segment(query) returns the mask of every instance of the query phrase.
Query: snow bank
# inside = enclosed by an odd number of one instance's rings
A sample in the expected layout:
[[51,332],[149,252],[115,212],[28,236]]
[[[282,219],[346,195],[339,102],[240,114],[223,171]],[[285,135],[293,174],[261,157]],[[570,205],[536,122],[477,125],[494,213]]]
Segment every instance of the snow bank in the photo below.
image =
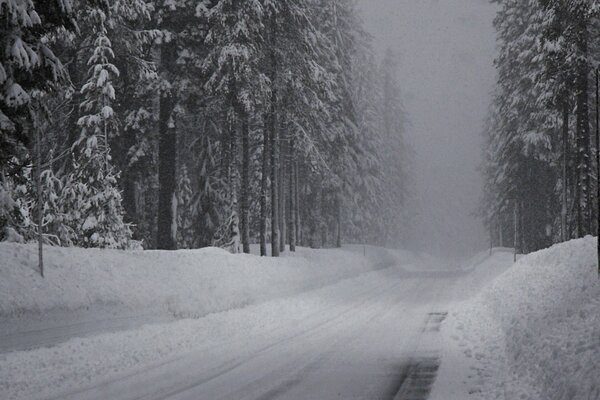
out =
[[[222,353],[234,359],[259,346],[268,346],[271,335],[279,340],[295,336],[294,327],[312,318],[316,326],[337,315],[352,311],[355,304],[346,300],[356,294],[364,295],[381,288],[389,269],[380,270],[402,260],[404,254],[373,247],[354,246],[338,250],[317,250],[299,249],[298,253],[277,259],[246,255],[233,255],[215,248],[192,251],[163,252],[143,251],[135,252],[54,248],[47,250],[46,279],[42,280],[37,272],[35,247],[15,244],[0,244],[0,305],[6,319],[0,318],[0,342],[3,328],[11,329],[20,320],[29,321],[34,309],[41,317],[38,334],[44,336],[54,317],[59,327],[68,327],[69,321],[64,315],[55,316],[55,308],[70,308],[79,320],[82,307],[95,316],[106,307],[129,308],[147,313],[148,302],[182,315],[207,315],[202,318],[184,318],[171,321],[147,323],[128,329],[93,331],[93,335],[75,335],[51,346],[4,352],[0,343],[0,399],[63,399],[65,393],[144,370],[150,366],[166,365],[194,353],[211,360]],[[333,306],[329,315],[314,311]],[[112,398],[109,392],[100,394],[99,398]],[[82,398],[77,392],[69,398]],[[190,365],[190,370],[196,370],[198,365]]]
[[201,316],[301,292],[323,286],[391,263],[395,257],[386,250],[371,248],[363,255],[363,249],[316,250],[301,249],[296,253],[277,259],[246,255],[233,255],[216,248],[173,252],[155,251],[125,251],[70,248],[45,248],[45,279],[40,278],[37,268],[36,246],[11,243],[0,243],[0,321],[35,314],[41,315],[58,310],[68,311],[98,308],[116,308],[134,310],[165,310],[177,316]]
[[[596,263],[596,238],[588,237],[584,239],[571,241],[524,257],[487,287],[476,297],[454,314],[445,330],[455,344],[449,347],[445,356],[447,366],[441,370],[441,380],[464,379],[463,391],[481,399],[512,398],[548,400],[554,399],[600,400],[600,287]],[[469,375],[461,376],[455,371],[459,362],[468,367]],[[461,398],[445,395],[441,382],[436,387],[437,398]]]

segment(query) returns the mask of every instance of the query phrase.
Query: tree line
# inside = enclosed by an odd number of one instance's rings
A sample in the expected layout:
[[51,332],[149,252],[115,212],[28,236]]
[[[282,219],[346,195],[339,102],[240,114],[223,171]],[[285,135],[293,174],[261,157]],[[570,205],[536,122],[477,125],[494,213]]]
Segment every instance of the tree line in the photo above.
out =
[[403,209],[408,193],[410,151],[403,137],[405,119],[397,73],[397,56],[390,50],[378,61],[353,0],[4,0],[0,4],[0,240],[28,241],[38,238],[45,243],[63,246],[176,249],[218,246],[237,252],[249,252],[251,243],[259,243],[261,255],[295,249],[296,245],[341,246],[341,242],[400,243],[408,227]]
[[485,130],[486,143],[484,169],[486,180],[486,193],[481,211],[490,230],[493,244],[515,246],[520,252],[529,252],[563,241],[595,233],[598,228],[598,136],[600,131],[598,108],[598,61],[600,54],[598,2],[589,0],[494,0],[500,8],[494,23],[497,32],[498,54],[495,63],[499,74]]

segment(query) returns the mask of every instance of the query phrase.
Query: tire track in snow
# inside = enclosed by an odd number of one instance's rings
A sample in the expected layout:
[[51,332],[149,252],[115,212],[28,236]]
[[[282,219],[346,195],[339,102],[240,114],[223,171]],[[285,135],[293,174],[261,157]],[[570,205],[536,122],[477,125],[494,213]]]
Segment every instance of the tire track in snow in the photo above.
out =
[[[328,310],[319,309],[307,315],[304,319],[309,325],[302,332],[295,331],[290,335],[284,334],[290,327],[283,325],[271,331],[276,337],[279,332],[284,332],[283,337],[262,347],[255,349],[248,355],[231,359],[208,369],[202,370],[183,378],[183,385],[173,388],[156,387],[157,383],[165,379],[165,372],[172,368],[180,370],[185,369],[192,371],[197,368],[198,360],[208,359],[206,352],[218,353],[220,349],[224,350],[235,344],[230,341],[225,341],[215,347],[214,343],[210,348],[180,355],[149,366],[142,366],[136,370],[114,379],[105,380],[94,385],[54,397],[52,399],[77,399],[81,398],[92,399],[162,399],[187,391],[216,379],[258,356],[262,353],[280,345],[284,345],[295,338],[315,332],[345,317],[356,308],[381,294],[384,288],[395,284],[386,279],[383,283],[376,285],[370,285],[362,291],[353,294],[355,299],[360,301],[343,304],[344,308],[340,310],[337,305]],[[137,388],[141,393],[138,397],[129,393],[131,384],[145,387]],[[248,338],[238,338],[234,341],[239,345],[248,341]],[[359,279],[355,276],[347,281]],[[194,380],[185,384],[187,379]],[[148,385],[139,385],[143,381]],[[156,379],[148,378],[155,375]],[[292,300],[298,296],[291,296]]]

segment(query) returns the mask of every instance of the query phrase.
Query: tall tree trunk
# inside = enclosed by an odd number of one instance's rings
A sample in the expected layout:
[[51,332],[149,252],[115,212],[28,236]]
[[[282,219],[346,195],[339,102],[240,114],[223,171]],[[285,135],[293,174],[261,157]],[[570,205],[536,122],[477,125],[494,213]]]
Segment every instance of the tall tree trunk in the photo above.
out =
[[279,158],[279,141],[278,128],[277,107],[277,60],[277,56],[274,50],[275,44],[277,40],[277,23],[275,15],[272,15],[270,23],[269,41],[270,43],[270,68],[271,96],[269,104],[269,123],[268,123],[270,142],[271,171],[271,245],[272,257],[278,257],[280,254],[279,247],[280,241],[279,218],[279,193],[278,180]]
[[310,213],[310,238],[309,236],[310,243],[311,248],[319,248],[321,243],[321,230],[322,214],[321,210],[322,204],[322,188],[319,182],[316,193],[312,199],[311,198],[311,203],[314,209],[314,213]]
[[296,252],[296,247],[297,234],[296,227],[296,204],[295,181],[295,154],[294,141],[292,137],[290,140],[288,172],[289,172],[288,182],[289,212],[289,246],[291,252]]
[[336,231],[337,229],[336,236],[336,245],[337,249],[342,247],[341,232],[342,214],[341,209],[341,201],[340,196],[341,195],[337,194],[336,203]]
[[294,162],[294,184],[295,206],[294,211],[296,216],[295,220],[296,226],[296,241],[301,245],[303,245],[302,231],[300,215],[300,194],[299,173],[298,168],[299,170],[299,165],[297,159]]
[[279,212],[280,220],[279,218],[280,230],[280,252],[285,252],[285,246],[287,237],[286,226],[287,213],[286,210],[286,186],[285,182],[287,158],[287,138],[282,138],[280,148],[279,179]]
[[528,254],[527,240],[526,229],[527,227],[526,222],[526,218],[527,212],[522,201],[520,201],[518,205],[519,227],[519,249],[522,254]]
[[38,233],[37,237],[38,241],[38,259],[40,274],[43,279],[44,275],[43,252],[43,209],[42,186],[42,178],[41,180],[42,167],[41,132],[40,127],[33,123],[33,129],[35,130],[36,146],[36,157],[35,174],[36,180],[37,202],[37,216]]
[[[588,76],[588,66],[586,61],[579,61],[578,70],[576,80],[577,102],[577,165],[576,200],[577,222],[577,236],[582,237],[586,235],[589,225],[588,221],[589,201],[589,183],[590,179],[589,156],[590,152],[589,123],[588,94],[589,87]],[[587,60],[588,44],[587,21],[579,21],[578,32],[579,39],[578,46],[582,57]]]
[[594,209],[593,188],[592,183],[593,179],[592,174],[593,169],[592,160],[593,155],[591,135],[588,135],[588,139],[587,158],[588,162],[587,169],[588,171],[586,175],[586,207],[587,225],[587,229],[586,233],[591,235],[594,230]]
[[562,179],[561,210],[561,238],[563,242],[568,240],[568,234],[569,230],[568,225],[568,166],[569,158],[568,160],[569,148],[569,105],[566,100],[563,105],[563,115],[562,138],[562,148],[563,152],[562,157]]
[[[174,110],[176,102],[173,92],[169,89],[165,89],[161,94],[159,106],[159,190],[157,240],[157,249],[172,250],[176,249],[177,221],[176,171],[177,159],[177,140]],[[171,43],[164,43],[161,47],[160,63],[162,71],[170,71],[176,58],[176,47]]]
[[272,102],[272,110],[270,133],[271,177],[271,253],[273,257],[278,257],[280,253],[280,248],[279,211],[279,202],[278,173],[279,159],[278,150],[279,146],[275,118],[275,100],[273,97]]
[[[68,119],[67,126],[67,139],[63,146],[65,150],[70,149],[80,137],[81,133],[81,128],[78,124],[78,122],[80,115],[81,94],[79,90],[74,90],[70,99],[71,108]],[[68,64],[69,77],[74,87],[79,88],[81,87],[81,71],[85,70],[78,57],[78,49],[73,49],[69,51],[70,61]],[[64,157],[60,164],[59,171],[64,174],[71,171],[73,168],[72,157]]]
[[501,220],[499,217],[498,222],[498,228],[499,240],[499,247],[504,247],[504,242],[503,229],[503,225]]
[[[136,168],[126,167],[121,170],[121,177],[120,181],[122,192],[122,202],[124,210],[124,221],[135,225],[139,224],[138,212],[136,200],[136,178],[140,178]],[[129,150],[137,143],[136,130],[126,125],[119,136],[119,142],[112,154],[116,154],[118,165],[124,166],[128,166],[129,156]],[[120,69],[120,76],[123,82],[123,89],[126,93],[130,91],[134,91],[133,83],[130,78],[130,73],[127,62],[124,62]],[[127,113],[127,107],[124,107],[123,113]]]
[[[269,135],[265,125],[263,128],[263,146],[262,169],[261,183],[260,202],[260,256],[267,256],[267,220],[268,216],[267,203],[268,178],[270,173],[269,168]],[[265,115],[264,121],[268,121],[269,117]]]
[[318,192],[318,220],[317,218],[318,233],[320,237],[320,242],[319,248],[325,248],[327,244],[327,232],[328,228],[327,224],[324,220],[325,200],[325,193],[321,185]]
[[600,72],[599,67],[596,67],[595,73],[596,87],[596,112],[595,114],[596,120],[596,161],[596,222],[597,250],[598,274],[600,277]]
[[226,156],[224,157],[229,195],[229,210],[230,214],[229,219],[229,246],[231,253],[236,254],[240,252],[240,220],[238,210],[238,188],[239,176],[238,161],[237,131],[238,125],[235,117],[235,121],[227,120],[226,125],[229,139],[226,144]]
[[516,263],[519,244],[519,212],[518,201],[516,200],[514,201],[513,220],[513,224],[514,232],[513,236],[514,256],[514,263],[515,261]]
[[490,248],[489,246],[490,251],[490,255],[491,255],[493,250],[494,244],[494,230],[493,219],[489,224],[489,242]]
[[243,252],[249,254],[250,252],[250,240],[249,217],[249,203],[250,181],[249,183],[250,167],[249,130],[248,119],[247,115],[244,115],[242,125],[242,171],[241,194],[241,216],[242,238]]

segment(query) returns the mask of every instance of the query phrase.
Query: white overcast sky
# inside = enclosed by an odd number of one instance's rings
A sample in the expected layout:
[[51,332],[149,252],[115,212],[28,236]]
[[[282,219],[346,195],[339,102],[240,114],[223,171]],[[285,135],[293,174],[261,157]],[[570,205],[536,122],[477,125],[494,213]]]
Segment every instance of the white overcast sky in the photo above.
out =
[[417,214],[415,238],[425,251],[452,254],[467,254],[488,245],[487,234],[478,220],[473,216],[481,196],[482,182],[478,169],[481,158],[482,126],[488,107],[495,77],[493,62],[495,51],[495,37],[492,23],[496,8],[486,0],[358,0],[366,28],[374,36],[374,43],[379,53],[389,46],[400,54],[399,76],[410,121],[407,134],[416,149],[416,184],[415,203],[419,208],[412,211]]

